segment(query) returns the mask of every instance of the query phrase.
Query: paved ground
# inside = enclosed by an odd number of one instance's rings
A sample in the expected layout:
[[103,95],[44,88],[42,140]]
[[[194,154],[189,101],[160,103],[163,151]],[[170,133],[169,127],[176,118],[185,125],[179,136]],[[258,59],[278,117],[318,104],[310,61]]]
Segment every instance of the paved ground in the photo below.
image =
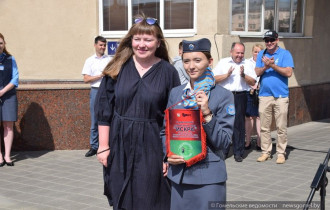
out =
[[[0,209],[27,209],[31,210],[58,209],[86,210],[109,209],[107,201],[103,195],[102,168],[95,157],[87,158],[83,157],[86,151],[76,150],[74,151],[46,151],[13,153],[14,167],[3,166],[0,170]],[[330,147],[330,119],[319,122],[312,122],[288,128],[289,141],[287,162],[283,165],[276,165],[276,157],[269,161],[262,163],[255,162],[260,153],[253,149],[247,152],[247,156],[242,163],[236,163],[232,157],[226,160],[228,173],[227,190],[227,201],[300,201],[305,202],[310,192],[310,185],[320,164],[324,161],[326,154]],[[330,187],[326,199],[326,209],[330,209]],[[317,191],[313,201],[318,201],[320,197]]]

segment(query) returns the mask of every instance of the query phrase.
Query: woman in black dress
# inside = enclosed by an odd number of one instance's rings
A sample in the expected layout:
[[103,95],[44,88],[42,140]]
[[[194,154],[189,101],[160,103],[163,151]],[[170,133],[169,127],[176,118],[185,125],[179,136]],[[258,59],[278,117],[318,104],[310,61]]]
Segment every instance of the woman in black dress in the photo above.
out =
[[104,166],[105,195],[108,197],[110,205],[113,204],[114,209],[155,210],[169,209],[170,203],[170,188],[165,177],[167,170],[167,165],[163,163],[162,143],[160,136],[160,132],[163,122],[164,113],[169,95],[169,91],[180,83],[177,71],[169,62],[168,52],[162,31],[158,24],[156,19],[143,16],[138,16],[127,34],[120,43],[115,56],[104,70],[105,77],[103,79],[98,92],[96,110],[98,114],[99,132],[99,146],[97,158]]
[[0,117],[4,130],[4,139],[5,153],[4,158],[1,151],[1,143],[0,146],[0,168],[6,164],[8,166],[14,166],[14,164],[10,157],[14,134],[13,126],[15,121],[17,121],[17,113],[18,105],[16,93],[16,88],[18,85],[18,80],[19,78],[17,65],[15,59],[6,49],[4,36],[0,32]]

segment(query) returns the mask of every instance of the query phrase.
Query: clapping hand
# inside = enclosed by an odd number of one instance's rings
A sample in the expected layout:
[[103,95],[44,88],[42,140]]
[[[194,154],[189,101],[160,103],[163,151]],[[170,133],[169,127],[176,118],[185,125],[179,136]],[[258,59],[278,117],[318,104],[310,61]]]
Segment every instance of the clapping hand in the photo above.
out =
[[244,66],[242,64],[240,67],[240,73],[241,77],[245,77],[244,68]]
[[235,68],[232,66],[231,66],[228,71],[227,76],[229,77],[231,75]]
[[261,58],[263,59],[262,60],[266,67],[268,68],[272,67],[270,66],[275,63],[274,57],[269,58],[265,56]]

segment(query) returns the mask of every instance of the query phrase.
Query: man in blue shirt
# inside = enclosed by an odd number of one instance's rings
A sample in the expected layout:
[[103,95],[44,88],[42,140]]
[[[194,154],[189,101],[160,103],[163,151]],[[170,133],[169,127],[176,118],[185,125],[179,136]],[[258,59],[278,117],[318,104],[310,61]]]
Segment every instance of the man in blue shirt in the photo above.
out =
[[272,144],[270,129],[272,121],[273,109],[275,118],[277,130],[277,144],[276,148],[277,158],[276,163],[281,164],[285,163],[285,152],[287,144],[287,120],[289,97],[288,79],[292,74],[294,68],[294,64],[292,56],[290,52],[278,46],[279,39],[276,31],[268,31],[264,34],[264,38],[266,49],[259,52],[256,63],[256,66],[255,70],[257,75],[261,77],[259,96],[259,112],[261,124],[261,143],[262,155],[256,160],[259,162],[263,162],[271,158]]

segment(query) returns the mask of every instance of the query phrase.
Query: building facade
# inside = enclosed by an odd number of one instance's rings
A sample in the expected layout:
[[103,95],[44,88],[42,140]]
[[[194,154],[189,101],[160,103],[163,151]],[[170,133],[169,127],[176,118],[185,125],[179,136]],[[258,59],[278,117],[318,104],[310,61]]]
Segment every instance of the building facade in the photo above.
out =
[[102,35],[110,42],[119,42],[133,22],[134,15],[143,11],[147,16],[156,17],[164,32],[169,48],[170,56],[174,57],[178,52],[178,44],[182,39],[191,40],[207,37],[212,43],[212,53],[215,64],[222,58],[229,56],[231,44],[235,40],[245,43],[246,49],[245,58],[251,57],[252,44],[259,43],[263,44],[262,36],[265,31],[273,29],[279,32],[281,47],[290,50],[294,58],[295,66],[293,75],[289,80],[290,94],[289,117],[289,126],[330,117],[330,75],[327,71],[327,60],[329,56],[329,46],[330,24],[326,23],[330,15],[330,1],[326,0],[46,0],[1,0],[0,5],[1,10],[0,21],[0,31],[5,37],[8,51],[14,55],[18,64],[20,76],[20,85],[18,89],[19,107],[19,119],[16,125],[14,149],[88,149],[89,122],[88,95],[90,86],[83,84],[81,72],[85,59],[94,53],[93,40],[95,36]]

